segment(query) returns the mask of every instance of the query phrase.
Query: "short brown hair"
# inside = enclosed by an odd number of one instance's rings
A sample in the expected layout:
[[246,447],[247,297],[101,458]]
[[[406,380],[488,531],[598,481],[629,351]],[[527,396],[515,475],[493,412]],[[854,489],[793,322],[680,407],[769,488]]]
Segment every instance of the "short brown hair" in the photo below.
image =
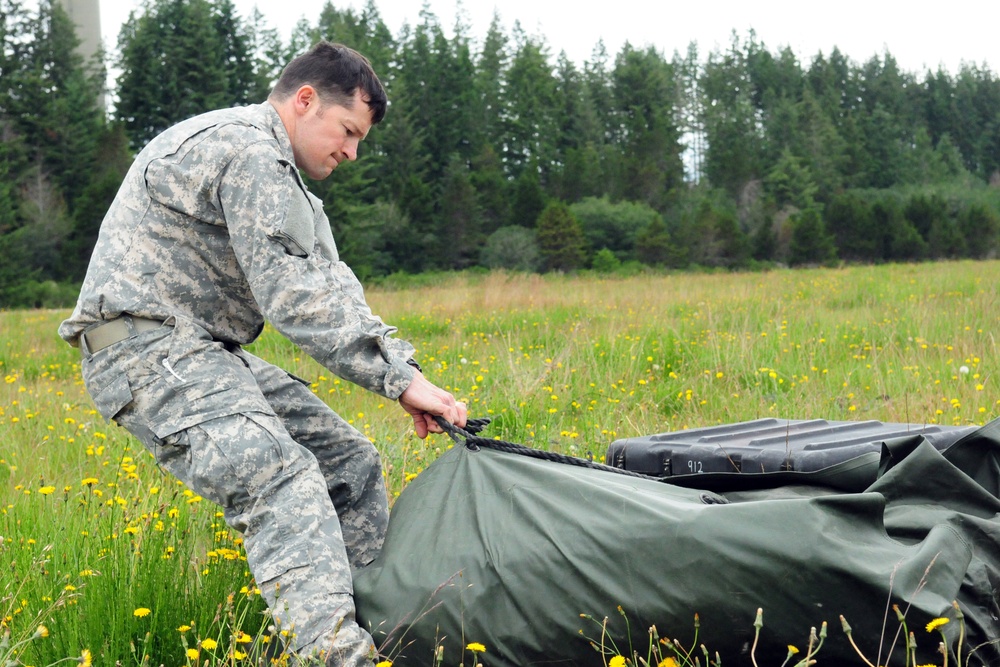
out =
[[285,67],[269,96],[276,100],[285,100],[305,84],[313,86],[323,103],[332,103],[351,109],[357,89],[361,90],[371,113],[373,125],[383,120],[387,105],[387,97],[384,89],[367,58],[349,47],[321,40],[307,52],[295,58]]

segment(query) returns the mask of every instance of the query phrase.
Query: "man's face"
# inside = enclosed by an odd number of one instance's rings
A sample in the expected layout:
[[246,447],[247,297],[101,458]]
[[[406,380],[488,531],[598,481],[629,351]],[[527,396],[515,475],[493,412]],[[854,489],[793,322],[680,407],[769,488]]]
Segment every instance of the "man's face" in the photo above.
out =
[[329,176],[340,162],[357,159],[358,144],[365,138],[372,125],[371,113],[359,89],[350,108],[335,104],[324,104],[315,93],[305,95],[303,100],[303,91],[312,89],[307,87],[299,91],[298,115],[294,135],[290,137],[297,167],[313,179],[322,180]]

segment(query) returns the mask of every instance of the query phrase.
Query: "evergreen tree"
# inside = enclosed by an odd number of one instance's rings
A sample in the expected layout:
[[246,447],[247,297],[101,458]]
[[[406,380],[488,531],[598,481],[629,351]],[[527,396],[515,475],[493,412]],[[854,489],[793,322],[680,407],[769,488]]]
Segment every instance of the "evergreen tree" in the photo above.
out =
[[777,250],[777,241],[771,220],[769,219],[760,223],[754,230],[751,237],[751,255],[753,259],[760,261],[771,261],[776,258]]
[[700,80],[702,73],[702,67],[698,57],[697,43],[691,42],[683,58],[675,53],[671,63],[675,78],[675,87],[677,98],[677,118],[682,143],[685,149],[683,160],[686,168],[688,180],[698,183],[704,175],[704,164],[706,145],[705,129],[703,123],[705,115]]
[[[403,37],[399,56],[398,81],[402,84],[412,123],[421,129],[423,147],[434,159],[426,163],[427,175],[435,188],[439,187],[452,155],[457,154],[467,163],[473,156],[472,143],[475,131],[473,68],[468,38],[461,26],[454,40],[449,42],[436,17],[425,7],[420,14],[422,22],[412,33]],[[393,83],[396,99],[402,99],[398,84]]]
[[116,117],[123,122],[134,147],[141,147],[158,134],[178,121],[212,109],[259,101],[260,87],[253,71],[251,33],[244,30],[233,14],[233,6],[226,0],[218,0],[219,5],[206,0],[149,0],[141,14],[131,13],[119,36],[120,55]]
[[556,78],[556,97],[558,109],[556,118],[557,134],[553,139],[556,164],[550,186],[550,191],[555,197],[570,203],[578,200],[583,196],[582,192],[588,185],[593,186],[593,180],[586,171],[575,172],[584,166],[575,160],[571,162],[570,156],[578,156],[582,147],[588,145],[588,138],[583,127],[585,123],[583,106],[586,102],[582,77],[565,53],[561,52],[557,61]]
[[684,266],[687,262],[682,253],[673,243],[666,225],[660,216],[653,220],[636,237],[635,252],[640,262],[652,266],[672,266],[679,267]]
[[997,248],[998,236],[1000,232],[1000,213],[992,210],[980,202],[976,202],[971,204],[961,212],[958,223],[961,232],[965,240],[969,255],[974,258],[979,259],[995,256]]
[[510,224],[528,227],[534,227],[537,220],[546,206],[547,199],[540,183],[537,169],[529,167],[520,172],[513,186],[513,198],[510,210]]
[[866,202],[855,193],[850,191],[834,197],[825,209],[826,226],[833,235],[840,259],[871,262],[883,259],[883,250],[881,240],[882,233],[877,229],[875,217]]
[[263,14],[256,6],[245,26],[248,47],[252,61],[253,79],[249,88],[249,99],[258,102],[265,100],[276,82],[286,62],[285,53],[276,29],[267,25]]
[[477,116],[474,120],[478,135],[475,145],[480,156],[488,150],[496,154],[503,149],[503,125],[507,112],[508,102],[505,92],[507,71],[509,66],[508,39],[501,29],[499,14],[495,11],[476,61],[474,83]]
[[932,220],[927,239],[930,256],[934,259],[953,259],[964,256],[967,252],[966,241],[955,219],[949,215],[936,217]]
[[752,254],[753,248],[751,241],[740,226],[736,214],[730,210],[718,212],[715,220],[714,229],[717,240],[716,246],[718,250],[716,255],[712,258],[711,265],[722,266],[728,268],[738,268],[746,266]]
[[468,166],[455,155],[450,162],[445,177],[441,200],[440,223],[438,237],[442,241],[438,266],[456,269],[466,268],[475,264],[478,259],[484,239],[479,223],[481,221],[475,189],[471,183]]
[[27,19],[23,30],[29,34],[19,50],[17,72],[11,72],[17,92],[6,98],[5,110],[11,120],[11,131],[21,137],[21,145],[27,150],[34,168],[41,170],[45,180],[58,190],[58,196],[70,206],[86,187],[93,167],[98,138],[104,123],[103,112],[97,105],[104,71],[90,73],[83,60],[75,51],[79,43],[70,19],[58,3],[43,1],[39,6],[37,17]]
[[341,259],[350,265],[355,274],[362,280],[408,270],[398,258],[404,256],[403,250],[414,239],[420,237],[414,231],[406,214],[391,203],[380,201],[370,206],[366,206],[352,213],[352,217],[338,226],[337,244]]
[[548,204],[539,217],[536,232],[540,252],[547,270],[560,271],[572,271],[583,267],[585,262],[585,240],[579,224],[565,203],[555,200]]
[[594,271],[601,273],[611,273],[617,270],[621,267],[622,263],[612,251],[606,248],[602,248],[595,253],[592,259],[591,265]]
[[764,181],[765,190],[779,208],[789,206],[802,210],[815,206],[818,189],[808,168],[802,165],[799,159],[786,149],[779,160],[770,171]]
[[904,207],[904,214],[906,218],[923,238],[929,241],[930,231],[934,224],[948,217],[947,203],[941,196],[935,193],[929,194],[918,193],[910,198]]
[[609,56],[603,41],[599,41],[593,49],[590,60],[583,65],[583,79],[586,95],[589,100],[588,107],[593,114],[591,127],[586,128],[599,153],[615,134],[617,107],[613,98],[613,88],[611,76],[608,70]]
[[383,122],[386,127],[373,128],[372,134],[378,134],[378,144],[382,157],[378,162],[377,178],[372,185],[374,199],[395,205],[414,231],[413,237],[389,246],[393,259],[401,270],[416,273],[429,266],[428,253],[438,242],[434,228],[436,194],[429,173],[429,155],[424,145],[424,134],[415,119],[416,114],[409,107],[410,98],[407,94],[405,82],[398,79],[394,85],[394,100]]
[[876,227],[880,230],[883,241],[883,252],[882,256],[886,259],[896,261],[909,261],[923,259],[927,254],[927,245],[925,240],[904,215],[903,207],[895,196],[887,195],[881,197],[872,204],[871,209],[875,222]]
[[750,181],[761,177],[765,170],[763,133],[748,82],[747,62],[738,38],[734,35],[729,51],[724,54],[715,51],[710,54],[704,68],[701,86],[705,96],[703,124],[708,146],[705,157],[705,174],[713,186],[723,188],[735,198]]
[[128,149],[128,140],[121,125],[107,127],[98,144],[96,166],[87,185],[76,201],[72,213],[72,229],[63,248],[60,276],[73,281],[83,281],[91,253],[97,240],[101,222],[113,201],[131,163],[131,155]]
[[6,295],[0,304],[16,304],[17,286],[31,281],[67,278],[68,264],[62,259],[73,230],[72,207],[81,199],[94,175],[99,136],[104,126],[103,110],[98,107],[102,73],[75,53],[78,42],[71,22],[60,5],[42,1],[34,15],[17,2],[6,2],[0,12],[0,71],[3,75],[0,91],[0,134],[4,142],[0,154],[0,233],[3,237],[2,263],[7,263],[2,289]]
[[257,62],[255,58],[252,28],[238,16],[232,0],[214,0],[212,7],[212,15],[215,31],[220,41],[220,56],[224,64],[225,90],[228,105],[244,105],[262,102],[269,91],[269,87],[264,87],[255,69]]
[[791,243],[789,260],[792,265],[815,264],[826,264],[836,259],[836,249],[833,238],[826,230],[824,223],[817,208],[808,208],[798,213],[793,216],[793,234]]
[[541,40],[529,37],[515,25],[516,49],[508,71],[506,92],[508,101],[507,114],[503,120],[504,144],[502,148],[502,157],[510,175],[517,178],[522,172],[533,168],[538,170],[540,180],[545,182],[555,165],[555,150],[550,140],[558,135],[556,117],[556,81],[550,64],[546,45]]
[[612,77],[618,113],[617,142],[622,155],[621,170],[617,175],[615,193],[617,198],[643,202],[661,211],[666,207],[668,193],[683,182],[682,148],[679,142],[679,133],[674,119],[676,95],[673,89],[674,76],[669,64],[651,48],[641,51],[634,50],[627,42],[616,60]]
[[482,232],[488,236],[506,224],[511,218],[511,207],[510,198],[511,184],[504,175],[503,166],[498,155],[490,144],[484,144],[479,154],[473,159],[470,176],[470,181],[476,193],[481,219]]

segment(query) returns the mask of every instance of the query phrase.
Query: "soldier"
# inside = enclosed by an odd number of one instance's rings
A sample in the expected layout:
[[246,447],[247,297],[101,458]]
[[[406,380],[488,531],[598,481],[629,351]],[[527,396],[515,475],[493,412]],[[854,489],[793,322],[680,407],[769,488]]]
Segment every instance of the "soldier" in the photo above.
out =
[[435,415],[464,426],[466,406],[424,378],[412,356],[414,347],[390,335],[396,331],[371,313],[357,278],[340,259],[322,203],[308,192],[298,172],[324,179],[343,161],[356,159],[358,144],[383,117],[388,103],[382,86],[366,58],[344,46],[322,42],[288,64],[265,104],[203,113],[164,131],[139,153],[104,220],[76,308],[59,329],[60,336],[81,349],[84,382],[100,413],[138,437],[162,466],[197,493],[221,506],[228,524],[243,534],[249,567],[281,628],[290,628],[290,649],[299,656],[320,655],[332,666],[371,665],[373,640],[355,621],[351,570],[369,564],[379,552],[389,516],[379,454],[371,443],[311,392],[307,383],[242,349],[261,333],[265,320],[336,375],[397,402],[412,416],[418,437],[440,431]]

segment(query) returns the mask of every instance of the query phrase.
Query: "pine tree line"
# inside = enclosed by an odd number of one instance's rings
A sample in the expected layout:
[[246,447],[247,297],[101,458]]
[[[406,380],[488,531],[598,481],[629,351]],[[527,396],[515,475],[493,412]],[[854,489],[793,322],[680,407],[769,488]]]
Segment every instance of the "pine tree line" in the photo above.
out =
[[497,15],[479,42],[461,22],[447,32],[429,10],[393,36],[372,0],[360,12],[327,4],[313,23],[303,19],[285,44],[260,16],[238,17],[230,0],[151,0],[125,23],[118,39],[114,112],[107,114],[95,104],[105,76],[104,63],[80,60],[71,23],[58,5],[46,0],[30,11],[23,0],[0,1],[0,306],[64,302],[82,275],[102,217],[135,151],[170,124],[208,109],[263,101],[283,64],[321,38],[348,44],[370,57],[392,100],[386,120],[372,131],[357,163],[341,167],[333,178],[309,185],[326,203],[343,258],[365,279],[396,273],[495,267],[533,271],[658,266],[673,268],[896,261],[995,256],[1000,228],[1000,80],[984,65],[964,64],[958,72],[903,72],[889,53],[857,64],[835,48],[802,63],[789,48],[771,51],[751,33],[703,56],[694,44],[669,59],[654,49],[624,45],[614,57],[598,42],[589,60],[577,64],[516,24],[506,32]]

